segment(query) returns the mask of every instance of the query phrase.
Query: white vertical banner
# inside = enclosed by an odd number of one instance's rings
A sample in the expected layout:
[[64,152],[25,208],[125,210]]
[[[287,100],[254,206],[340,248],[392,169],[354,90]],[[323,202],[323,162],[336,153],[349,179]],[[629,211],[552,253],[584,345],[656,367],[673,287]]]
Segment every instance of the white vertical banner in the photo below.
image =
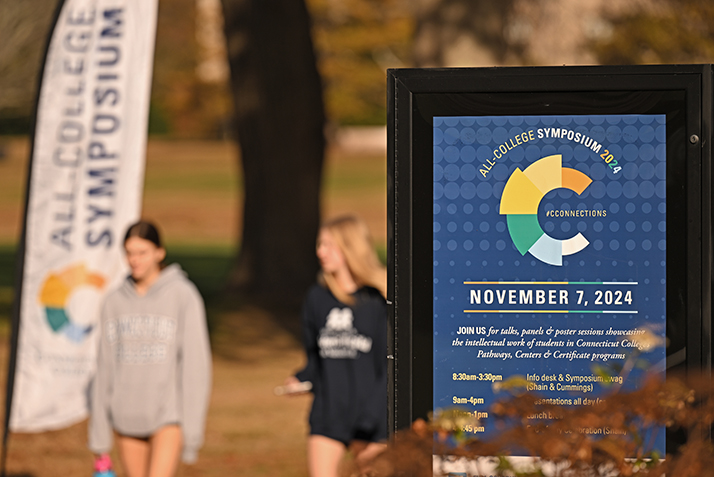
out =
[[38,100],[25,221],[24,264],[22,276],[17,351],[10,425],[11,431],[34,432],[61,428],[80,421],[88,415],[88,390],[95,368],[100,306],[105,292],[118,283],[127,271],[122,252],[123,233],[128,225],[140,218],[149,100],[157,15],[157,0],[65,0],[54,28],[47,53]]

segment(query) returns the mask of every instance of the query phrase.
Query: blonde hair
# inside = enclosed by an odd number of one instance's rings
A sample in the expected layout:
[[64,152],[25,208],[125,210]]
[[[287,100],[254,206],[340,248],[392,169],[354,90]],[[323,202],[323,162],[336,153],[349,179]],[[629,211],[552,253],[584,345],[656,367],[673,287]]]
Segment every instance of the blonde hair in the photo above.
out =
[[[344,215],[332,219],[324,223],[321,228],[330,232],[332,236],[345,258],[349,270],[358,286],[369,286],[375,288],[386,298],[387,279],[385,267],[381,263],[376,253],[368,227],[361,219],[353,215]],[[333,276],[328,273],[321,272],[321,278],[336,298],[344,303],[353,304],[354,300],[352,296],[342,290],[337,284]]]

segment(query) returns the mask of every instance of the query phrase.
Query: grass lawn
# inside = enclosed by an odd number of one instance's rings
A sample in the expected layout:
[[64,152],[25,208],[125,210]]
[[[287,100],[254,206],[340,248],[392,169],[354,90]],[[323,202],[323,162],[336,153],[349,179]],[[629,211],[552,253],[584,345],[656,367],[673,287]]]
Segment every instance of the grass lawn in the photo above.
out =
[[[169,255],[168,260],[180,262],[206,298],[214,350],[214,385],[204,448],[196,465],[182,467],[179,475],[184,477],[241,475],[297,477],[307,475],[304,451],[310,397],[280,398],[273,396],[271,389],[304,363],[300,343],[280,325],[286,317],[270,316],[260,309],[242,308],[218,296],[236,250],[241,223],[241,179],[234,145],[226,142],[173,142],[150,139],[147,154],[143,216],[161,224]],[[349,154],[332,150],[326,159],[322,211],[326,217],[345,212],[356,212],[366,219],[383,256],[386,242],[386,164],[384,156]],[[7,366],[9,328],[8,319],[12,304],[16,240],[19,236],[29,147],[26,139],[0,138],[6,156],[0,160],[0,384],[4,388]],[[86,447],[86,421],[66,429],[38,434],[15,434],[11,436],[7,467],[10,477],[90,476],[92,459]]]

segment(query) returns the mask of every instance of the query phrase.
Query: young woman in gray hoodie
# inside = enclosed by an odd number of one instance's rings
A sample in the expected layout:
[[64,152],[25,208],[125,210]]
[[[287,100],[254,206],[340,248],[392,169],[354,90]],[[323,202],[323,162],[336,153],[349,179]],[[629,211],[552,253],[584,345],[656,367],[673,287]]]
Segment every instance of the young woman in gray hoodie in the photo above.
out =
[[102,310],[97,372],[91,395],[91,413],[89,427],[89,447],[97,456],[111,451],[113,433],[117,434],[117,443],[123,468],[127,477],[146,477],[173,476],[177,469],[180,456],[186,464],[194,462],[202,442],[211,383],[211,356],[203,301],[197,289],[177,264],[163,267],[165,255],[156,227],[148,222],[138,222],[130,227],[125,235],[124,246],[131,273],[119,288],[109,293]]

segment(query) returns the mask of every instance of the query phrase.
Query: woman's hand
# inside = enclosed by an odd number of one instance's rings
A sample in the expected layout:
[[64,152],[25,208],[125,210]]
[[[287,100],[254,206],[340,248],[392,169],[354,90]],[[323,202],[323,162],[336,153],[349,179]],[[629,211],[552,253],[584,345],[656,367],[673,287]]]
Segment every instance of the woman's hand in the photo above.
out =
[[308,393],[312,388],[312,383],[308,381],[303,382],[299,380],[294,376],[290,376],[285,379],[283,386],[279,386],[275,388],[274,393],[277,395],[287,395],[291,396],[298,395],[302,395]]

